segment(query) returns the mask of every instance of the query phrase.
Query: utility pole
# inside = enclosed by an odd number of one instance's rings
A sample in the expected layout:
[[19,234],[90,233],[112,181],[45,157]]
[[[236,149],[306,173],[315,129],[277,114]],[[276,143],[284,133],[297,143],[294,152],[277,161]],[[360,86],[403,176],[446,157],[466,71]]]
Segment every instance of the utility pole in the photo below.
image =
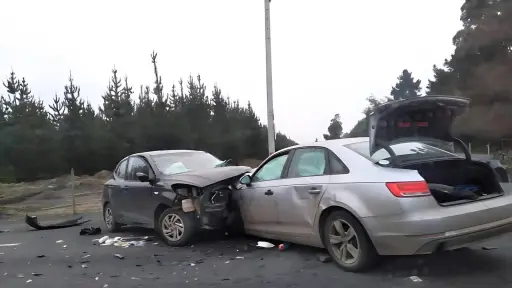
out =
[[273,99],[272,72],[271,53],[271,44],[270,21],[270,0],[264,0],[265,10],[265,29],[266,51],[266,74],[267,96],[267,111],[268,133],[268,146],[269,154],[275,153],[275,129],[274,122]]

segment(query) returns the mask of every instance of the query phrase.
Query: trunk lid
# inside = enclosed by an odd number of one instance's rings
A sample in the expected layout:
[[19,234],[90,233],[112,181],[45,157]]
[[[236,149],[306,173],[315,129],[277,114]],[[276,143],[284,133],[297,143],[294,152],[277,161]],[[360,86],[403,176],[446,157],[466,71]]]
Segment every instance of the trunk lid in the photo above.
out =
[[389,102],[380,106],[370,115],[369,120],[370,156],[390,143],[394,143],[409,139],[434,139],[448,142],[452,142],[451,128],[454,120],[457,116],[461,115],[468,106],[470,102],[468,98],[452,96],[426,96]]

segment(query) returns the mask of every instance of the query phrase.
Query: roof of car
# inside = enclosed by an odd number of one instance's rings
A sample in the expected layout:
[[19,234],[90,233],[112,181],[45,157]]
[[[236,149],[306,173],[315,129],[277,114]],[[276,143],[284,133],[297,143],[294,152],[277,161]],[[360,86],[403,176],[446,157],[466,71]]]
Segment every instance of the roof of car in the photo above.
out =
[[369,137],[356,137],[352,138],[345,138],[329,140],[314,142],[306,143],[293,146],[285,148],[279,151],[283,151],[290,150],[296,148],[313,146],[328,147],[326,148],[336,147],[342,145],[342,146],[361,142],[367,142],[369,141]]
[[133,156],[140,155],[144,155],[155,156],[165,154],[179,153],[188,152],[202,152],[204,151],[192,150],[157,150],[153,151],[150,151],[137,153],[130,155]]

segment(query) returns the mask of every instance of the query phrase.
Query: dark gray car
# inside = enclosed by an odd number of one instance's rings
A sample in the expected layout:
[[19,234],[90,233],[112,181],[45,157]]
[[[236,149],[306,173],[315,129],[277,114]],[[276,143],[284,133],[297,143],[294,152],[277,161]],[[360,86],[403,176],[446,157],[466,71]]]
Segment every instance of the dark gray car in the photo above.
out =
[[234,216],[239,213],[235,203],[231,199],[232,186],[241,176],[249,171],[250,167],[240,166],[226,166],[227,161],[222,161],[210,154],[202,151],[184,150],[169,150],[138,153],[122,159],[117,166],[111,179],[104,184],[103,199],[103,213],[106,226],[111,233],[118,230],[124,225],[130,225],[153,228],[158,232],[169,245],[185,245],[194,235],[199,228],[213,229],[225,228],[231,219],[240,219]]

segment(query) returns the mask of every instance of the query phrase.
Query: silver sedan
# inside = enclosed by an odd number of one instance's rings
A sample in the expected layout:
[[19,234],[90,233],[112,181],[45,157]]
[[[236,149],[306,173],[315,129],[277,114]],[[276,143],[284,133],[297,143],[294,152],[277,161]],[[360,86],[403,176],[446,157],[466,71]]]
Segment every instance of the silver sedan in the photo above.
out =
[[[463,111],[469,102],[466,98],[433,96],[394,102],[381,106],[370,118],[370,137],[333,140],[291,147],[273,154],[251,173],[242,177],[238,188],[233,195],[238,202],[246,233],[267,238],[326,248],[337,264],[347,271],[360,271],[372,266],[379,255],[403,255],[426,254],[442,250],[450,250],[512,231],[512,191],[509,183],[502,183],[488,164],[473,160],[464,143],[448,133],[453,121]],[[445,149],[447,143],[451,143],[464,151],[464,158]]]

